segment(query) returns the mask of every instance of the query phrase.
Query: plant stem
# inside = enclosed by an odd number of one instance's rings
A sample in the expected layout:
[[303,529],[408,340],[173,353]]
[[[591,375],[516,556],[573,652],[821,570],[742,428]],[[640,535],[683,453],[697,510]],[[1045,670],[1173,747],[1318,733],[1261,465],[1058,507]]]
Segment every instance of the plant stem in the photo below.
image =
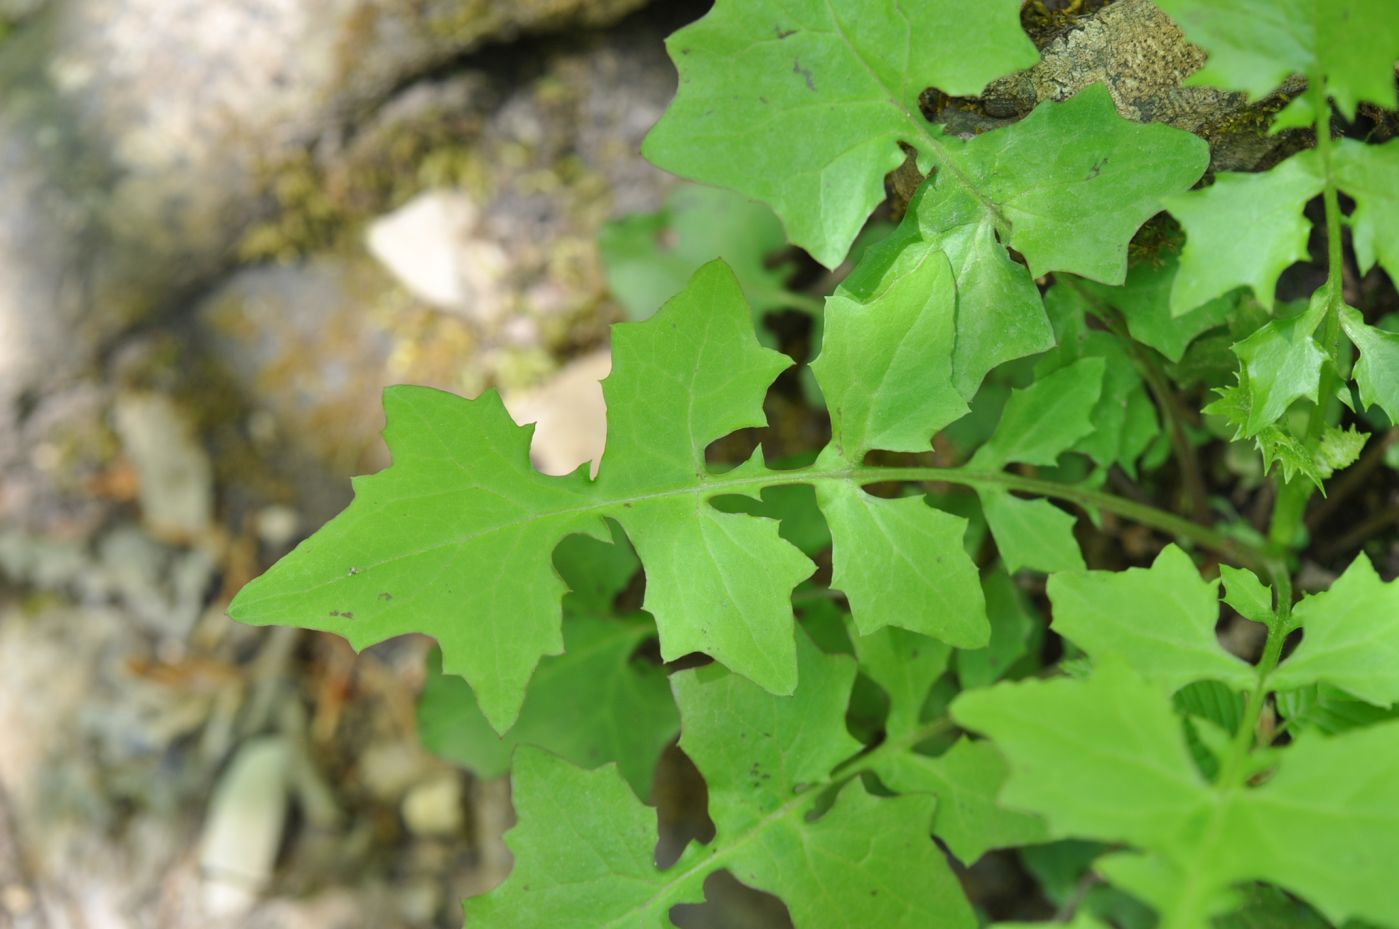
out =
[[[1322,346],[1327,359],[1322,368],[1317,401],[1311,412],[1304,440],[1307,451],[1314,451],[1326,426],[1337,387],[1340,362],[1341,315],[1343,278],[1342,223],[1338,192],[1333,173],[1330,107],[1323,75],[1311,75],[1308,89],[1315,115],[1316,149],[1321,161],[1324,180],[1323,197],[1326,224],[1328,276],[1324,286],[1325,310]],[[1307,479],[1300,476],[1281,485],[1276,499],[1269,531],[1269,541],[1276,550],[1288,550],[1294,546],[1313,487]]]
[[975,472],[960,468],[898,468],[860,467],[841,472],[807,473],[807,479],[848,479],[865,484],[891,480],[944,482],[973,487],[999,487],[1072,502],[1086,509],[1101,509],[1180,538],[1189,539],[1207,548],[1255,567],[1270,569],[1269,559],[1262,551],[1194,521],[1157,508],[1118,496],[1091,489],[1002,472]]
[[[1240,726],[1230,745],[1228,754],[1221,765],[1216,785],[1222,790],[1229,790],[1241,786],[1245,779],[1247,757],[1255,744],[1257,726],[1263,710],[1267,694],[1267,679],[1278,663],[1286,636],[1286,621],[1283,615],[1278,615],[1270,626],[1267,641],[1257,669],[1258,679],[1248,697]],[[1279,603],[1284,603],[1280,596]]]

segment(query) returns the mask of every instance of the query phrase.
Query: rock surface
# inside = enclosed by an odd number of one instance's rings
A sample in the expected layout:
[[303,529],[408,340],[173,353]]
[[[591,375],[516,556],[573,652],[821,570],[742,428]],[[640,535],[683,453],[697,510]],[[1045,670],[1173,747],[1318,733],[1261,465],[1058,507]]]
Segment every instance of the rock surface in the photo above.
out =
[[18,30],[5,39],[0,75],[0,468],[19,467],[15,457],[44,439],[28,427],[30,418],[98,361],[116,335],[136,326],[162,326],[236,259],[235,249],[253,221],[268,213],[267,187],[280,167],[308,150],[333,151],[397,89],[463,54],[528,34],[607,24],[642,5],[645,0],[430,0],[409,4],[369,0],[231,0],[214,4],[200,0],[13,0],[3,12]]

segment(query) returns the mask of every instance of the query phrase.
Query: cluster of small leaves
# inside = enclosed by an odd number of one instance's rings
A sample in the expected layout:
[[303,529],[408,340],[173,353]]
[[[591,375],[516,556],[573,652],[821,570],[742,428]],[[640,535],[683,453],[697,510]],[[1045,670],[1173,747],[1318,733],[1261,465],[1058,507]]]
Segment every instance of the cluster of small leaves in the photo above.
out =
[[[1328,590],[1292,603],[1289,579],[1225,565],[1208,581],[1185,548],[1168,545],[1148,569],[1089,571],[1066,500],[1098,519],[1105,509],[1228,551],[1222,535],[1100,491],[1112,471],[1134,478],[1206,440],[1175,408],[1179,385],[1215,392],[1207,409],[1289,480],[1323,481],[1358,457],[1365,435],[1324,419],[1333,398],[1399,419],[1399,338],[1341,302],[1338,268],[1308,302],[1277,299],[1280,273],[1307,256],[1307,201],[1321,196],[1334,234],[1341,193],[1359,269],[1399,274],[1399,146],[1328,139],[1262,173],[1206,175],[1208,145],[1186,131],[1124,120],[1101,85],[970,139],[926,121],[917,104],[925,88],[968,97],[1038,57],[1019,25],[1019,0],[718,0],[710,14],[669,39],[680,90],[644,150],[662,168],[727,190],[681,188],[660,213],[613,223],[602,239],[611,281],[633,321],[614,327],[607,444],[596,475],[541,476],[529,463],[530,427],[514,424],[494,392],[472,400],[405,386],[386,393],[391,468],[356,480],[352,505],[235,598],[234,618],[336,631],[359,648],[411,631],[440,643],[419,710],[424,741],[484,777],[513,776],[515,872],[500,888],[466,903],[470,926],[667,927],[673,907],[703,901],[705,880],[720,869],[784,900],[795,926],[973,927],[984,923],[952,872],[996,849],[1013,849],[1073,927],[1314,925],[1357,919],[1399,929],[1399,905],[1388,891],[1399,852],[1399,592],[1361,554]],[[1262,97],[1297,72],[1313,85],[1278,114],[1277,127],[1328,126],[1328,98],[1346,119],[1363,103],[1393,107],[1399,23],[1380,0],[1158,0],[1210,59],[1193,80]],[[830,423],[830,441],[801,467],[775,467],[762,454],[720,470],[705,450],[737,429],[764,426],[763,396],[790,361],[754,321],[785,307],[815,314],[821,349],[808,371]],[[659,868],[655,812],[645,806],[659,755],[675,736],[704,779],[715,836]],[[792,288],[787,239],[828,268],[840,268],[908,148],[925,176],[901,223],[864,249],[824,304]],[[1166,209],[1180,223],[1185,244],[1128,264],[1128,245],[1146,220]],[[1235,622],[1259,624],[1268,643],[1254,665],[1220,645],[1221,591]],[[1021,580],[1047,573],[1048,629]],[[933,455],[944,465],[879,466],[890,453]],[[1057,666],[1042,661],[1049,632],[1065,646]],[[931,491],[930,482],[973,490],[962,497]]]

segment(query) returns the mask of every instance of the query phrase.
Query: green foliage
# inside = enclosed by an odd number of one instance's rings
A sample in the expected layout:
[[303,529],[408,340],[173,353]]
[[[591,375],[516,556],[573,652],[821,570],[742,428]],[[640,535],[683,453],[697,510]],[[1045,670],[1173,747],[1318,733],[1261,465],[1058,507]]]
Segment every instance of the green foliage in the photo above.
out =
[[[937,87],[950,94],[978,94],[990,80],[1034,63],[1037,53],[1017,25],[1017,0],[994,0],[976,17],[960,17],[956,0],[934,0],[905,8],[894,0],[879,0],[874,4],[759,3],[721,2],[709,15],[673,35],[666,44],[680,71],[680,88],[668,112],[647,138],[643,153],[656,164],[683,176],[737,190],[772,206],[786,226],[789,238],[829,268],[839,263],[875,205],[884,198],[883,177],[905,159],[898,143],[906,139],[920,149],[920,166],[926,171],[954,141],[934,133],[918,116],[918,97],[925,88]],[[722,119],[714,119],[714,106],[723,105]]]
[[609,287],[633,321],[645,319],[682,288],[697,269],[716,258],[724,260],[734,272],[756,316],[790,307],[813,309],[811,297],[790,291],[785,284],[792,271],[790,264],[771,266],[768,259],[788,244],[780,223],[769,209],[729,190],[687,185],[672,192],[661,211],[651,214],[634,214],[609,223],[598,239],[606,268]]
[[[610,767],[588,774],[535,749],[521,753],[514,768],[520,823],[507,837],[516,858],[516,873],[501,888],[466,903],[471,926],[515,926],[521,914],[546,925],[587,927],[667,925],[666,912],[677,903],[702,901],[704,877],[725,867],[746,883],[786,899],[797,925],[943,926],[972,928],[976,922],[947,864],[928,835],[936,802],[926,792],[894,797],[874,797],[857,780],[832,773],[861,748],[844,730],[844,715],[855,673],[853,660],[821,654],[803,638],[801,648],[801,685],[791,698],[779,698],[716,666],[678,673],[673,680],[684,733],[680,744],[705,777],[716,836],[707,846],[692,846],[671,868],[659,872],[652,861],[657,837],[652,813],[640,804]],[[817,807],[825,786],[836,792],[829,810]]]
[[[659,214],[615,222],[603,237],[612,287],[634,321],[613,328],[606,448],[596,475],[541,476],[529,463],[530,427],[514,424],[494,392],[472,400],[407,386],[385,394],[392,467],[356,482],[353,504],[233,600],[236,619],[337,631],[359,648],[411,631],[440,642],[419,709],[424,741],[483,777],[513,777],[515,870],[500,888],[466,902],[470,926],[669,927],[672,906],[703,901],[705,879],[720,870],[783,900],[795,926],[974,927],[990,907],[950,867],[1013,848],[1069,926],[1088,929],[1399,925],[1392,884],[1399,845],[1399,582],[1383,580],[1367,555],[1307,553],[1307,565],[1350,564],[1327,590],[1294,596],[1308,497],[1362,454],[1368,405],[1399,423],[1399,337],[1375,324],[1374,283],[1342,286],[1345,224],[1359,270],[1399,268],[1399,144],[1332,138],[1330,105],[1350,120],[1361,103],[1393,106],[1399,27],[1380,0],[1160,0],[1210,58],[1195,80],[1262,97],[1297,73],[1309,82],[1276,123],[1316,129],[1316,146],[1260,173],[1220,173],[1198,190],[1209,147],[1189,132],[1124,119],[1100,85],[968,138],[929,123],[918,106],[927,89],[967,96],[1037,57],[1017,21],[1017,1],[718,0],[710,13],[669,40],[681,87],[645,150],[662,167],[730,190],[682,189]],[[646,807],[659,756],[675,736],[704,779],[715,836],[658,868],[656,815]],[[804,413],[793,429],[788,357],[759,341],[755,321],[784,307],[812,311]],[[845,260],[907,148],[925,178],[894,231]],[[1315,234],[1325,239],[1324,283],[1304,301],[1276,290]],[[731,455],[720,439],[769,426],[792,459]],[[833,273],[822,309],[805,281],[780,229]],[[1233,436],[1260,452],[1265,477],[1219,439]],[[1233,514],[1273,507],[1267,529]],[[812,422],[829,422],[829,441],[809,442]]]
[[1114,654],[1140,674],[1173,691],[1197,680],[1216,680],[1238,689],[1245,689],[1253,683],[1254,673],[1246,663],[1227,653],[1217,641],[1214,632],[1219,613],[1217,584],[1203,581],[1189,556],[1173,544],[1164,550],[1149,569],[1136,568],[1121,572],[1068,572],[1052,575],[1048,591],[1054,610],[1052,627],[1096,660]]
[[[679,722],[665,673],[658,667],[634,657],[655,635],[655,627],[645,616],[613,616],[612,603],[640,566],[626,543],[609,544],[584,536],[570,536],[555,550],[556,565],[573,590],[564,600],[564,654],[544,658],[529,683],[519,718],[509,730],[498,736],[476,704],[472,690],[462,678],[442,673],[439,656],[435,656],[417,709],[421,739],[428,749],[465,767],[484,779],[508,774],[513,750],[520,745],[539,746],[577,765],[590,768],[613,761],[640,798],[648,797],[659,754],[678,732]],[[578,693],[591,692],[592,700],[578,701]]]
[[1160,911],[1162,929],[1191,929],[1235,907],[1230,888],[1242,880],[1269,880],[1299,895],[1336,923],[1354,916],[1394,925],[1399,909],[1385,887],[1399,843],[1392,819],[1399,800],[1399,723],[1383,723],[1330,739],[1306,733],[1269,763],[1264,784],[1253,788],[1223,780],[1209,784],[1196,767],[1165,691],[1115,660],[1102,662],[1089,679],[1006,684],[964,695],[952,710],[959,723],[989,735],[1008,758],[1011,773],[1001,802],[1043,815],[1053,836],[1121,842],[1141,851],[1115,853],[1098,864],[1105,875]]
[[[1162,0],[1158,5],[1185,30],[1187,37],[1210,53],[1207,65],[1191,77],[1193,82],[1246,92],[1255,98],[1268,94],[1294,74],[1326,76],[1327,90],[1346,119],[1354,119],[1358,102],[1369,101],[1391,109],[1396,106],[1393,65],[1399,54],[1399,27],[1386,0]],[[1279,118],[1280,125],[1312,125],[1317,117],[1307,97],[1298,97]]]

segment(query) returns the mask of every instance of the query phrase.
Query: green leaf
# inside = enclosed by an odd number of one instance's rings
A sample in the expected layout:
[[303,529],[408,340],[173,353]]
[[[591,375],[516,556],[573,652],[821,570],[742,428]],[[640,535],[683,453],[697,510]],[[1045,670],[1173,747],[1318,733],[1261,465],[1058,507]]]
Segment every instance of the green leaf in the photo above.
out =
[[[1255,99],[1270,93],[1294,73],[1312,77],[1325,75],[1328,91],[1347,120],[1354,120],[1358,103],[1368,101],[1390,109],[1396,106],[1393,65],[1399,54],[1399,25],[1387,0],[1160,0],[1158,5],[1180,25],[1190,40],[1207,50],[1210,60],[1190,81],[1230,89],[1243,90]],[[1288,125],[1311,124],[1310,107],[1303,96],[1291,104],[1300,110]]]
[[1041,104],[1028,116],[1009,127],[977,136],[965,142],[965,158],[981,200],[1011,226],[1009,245],[1025,256],[1033,277],[1061,270],[1110,284],[1122,283],[1127,272],[1127,245],[1141,224],[1162,209],[1163,198],[1187,189],[1202,175],[1208,162],[1208,146],[1196,137],[1160,124],[1138,124],[1120,117],[1105,86],[1093,84],[1066,102]]
[[1220,564],[1220,573],[1224,586],[1224,600],[1243,617],[1266,626],[1271,626],[1276,617],[1271,588],[1263,584],[1251,570]]
[[[1159,125],[1142,126],[1120,118],[1104,88],[1094,85],[1065,103],[1044,103],[1019,123],[960,142],[946,139],[944,165],[916,194],[900,229],[861,263],[843,285],[854,293],[872,292],[894,260],[916,265],[903,251],[943,251],[955,272],[957,300],[953,379],[963,397],[970,400],[988,371],[1001,363],[1048,349],[1054,345],[1033,277],[1052,271],[1071,271],[1112,284],[1124,280],[1127,244],[1141,223],[1160,210],[1163,196],[1187,189],[1204,169],[1208,153],[1200,140]],[[1005,241],[1026,256],[1029,270],[1008,256]]]
[[789,307],[808,308],[811,298],[788,291],[785,282],[792,272],[790,262],[769,267],[766,257],[786,247],[786,237],[780,222],[767,207],[728,190],[687,184],[672,191],[661,211],[649,214],[633,214],[608,223],[599,235],[599,247],[605,265],[609,289],[634,321],[648,318],[671,296],[683,289],[694,272],[713,258],[722,258],[734,272],[756,317]]
[[631,659],[637,648],[655,634],[650,620],[616,620],[576,614],[564,621],[565,654],[543,659],[532,677],[518,721],[503,735],[497,735],[478,708],[469,686],[459,677],[441,674],[439,657],[431,664],[418,707],[419,734],[427,750],[460,764],[482,778],[494,778],[509,772],[512,752],[520,745],[540,747],[588,769],[612,761],[639,797],[648,797],[655,766],[663,749],[678,733],[679,721],[665,673],[656,665]]
[[1167,197],[1164,204],[1188,234],[1170,296],[1171,315],[1181,316],[1239,287],[1250,287],[1262,306],[1272,309],[1278,276],[1292,263],[1306,259],[1310,224],[1302,213],[1307,201],[1321,192],[1324,181],[1314,156],[1307,152],[1288,159],[1267,172],[1255,174],[1218,173],[1212,186]]
[[[596,482],[588,481],[586,468],[566,477],[544,477],[529,466],[529,429],[516,427],[493,392],[473,401],[422,388],[392,388],[385,394],[389,423],[385,433],[396,464],[378,475],[356,480],[356,499],[346,511],[235,597],[229,613],[248,622],[293,624],[339,632],[359,648],[405,632],[424,632],[439,639],[445,671],[465,676],[491,726],[503,732],[514,722],[538,658],[560,652],[560,582],[550,558],[561,539],[577,532],[606,538],[605,516],[624,527],[647,572],[645,608],[655,616],[666,660],[700,650],[779,693],[790,693],[797,683],[790,590],[813,571],[811,561],[778,536],[776,521],[717,511],[707,500],[723,491],[704,463],[707,444],[737,429],[764,423],[761,403],[768,384],[790,361],[757,345],[738,282],[720,261],[698,271],[687,288],[649,321],[614,328],[614,368],[603,387],[609,411],[607,447]],[[754,460],[739,475],[752,478],[767,472]]]
[[1351,307],[1343,307],[1341,315],[1342,325],[1346,334],[1359,351],[1359,357],[1353,369],[1353,375],[1363,404],[1380,406],[1392,423],[1399,423],[1399,333],[1393,333],[1365,324],[1359,312]]
[[695,495],[672,492],[705,480],[707,444],[737,429],[765,423],[761,405],[766,387],[791,360],[757,345],[737,280],[720,261],[699,270],[688,287],[650,321],[613,327],[614,368],[602,385],[608,410],[608,438],[595,487],[599,498],[620,501],[609,513],[625,528],[647,572],[644,608],[657,619],[663,658],[668,661],[699,650],[778,693],[791,693],[796,683],[790,592],[814,570],[811,561],[779,537],[776,521],[720,512]]
[[827,300],[823,349],[811,366],[832,415],[832,444],[846,462],[857,466],[871,449],[911,452],[930,450],[932,435],[967,412],[968,406],[952,382],[952,364],[956,291],[951,267],[943,254],[931,251],[901,252],[918,263],[906,268],[895,262],[878,288],[858,299],[844,290]]
[[1276,773],[1261,787],[1246,794],[1236,805],[1237,814],[1226,822],[1227,839],[1214,860],[1228,863],[1244,877],[1274,882],[1305,899],[1336,925],[1352,917],[1377,921],[1388,926],[1399,925],[1399,900],[1392,891],[1395,861],[1399,861],[1399,722],[1388,722],[1329,738],[1304,731],[1288,749]]
[[946,671],[951,655],[951,649],[942,643],[924,636],[894,628],[887,628],[874,633],[852,637],[861,672],[881,687],[889,697],[889,714],[885,724],[886,739],[900,739],[917,730],[921,721],[921,713],[932,686]]
[[832,586],[846,593],[857,627],[863,636],[890,625],[936,637],[954,646],[974,648],[986,645],[990,633],[977,569],[962,543],[968,521],[929,506],[921,495],[893,499],[874,497],[849,481],[823,481],[817,485],[817,496],[834,538]]
[[1090,312],[1102,313],[1103,309],[1094,307],[1092,291],[1078,289],[1076,280],[1071,284],[1058,283],[1046,293],[1045,303],[1058,337],[1058,347],[1040,360],[1035,369],[1037,378],[1082,358],[1101,358],[1105,364],[1102,391],[1090,416],[1094,429],[1073,444],[1072,449],[1086,455],[1104,469],[1118,464],[1130,475],[1135,476],[1137,460],[1160,431],[1154,404],[1148,393],[1128,343],[1111,332],[1090,328],[1087,319]]
[[1342,139],[1337,142],[1332,161],[1337,182],[1355,201],[1355,208],[1349,219],[1353,244],[1361,273],[1367,272],[1378,262],[1388,273],[1392,281],[1399,280],[1399,182],[1399,139],[1380,145],[1368,145],[1352,140]]
[[1352,916],[1396,924],[1399,906],[1387,885],[1399,848],[1399,722],[1386,723],[1326,740],[1308,732],[1278,754],[1277,768],[1261,787],[1220,790],[1206,785],[1194,767],[1165,694],[1124,666],[1109,660],[1085,680],[1027,681],[964,694],[952,707],[959,723],[989,735],[1011,766],[1000,802],[1043,815],[1052,834],[1131,843],[1147,853],[1118,853],[1099,861],[1096,870],[1161,911],[1161,929],[1197,929],[1232,907],[1231,885],[1265,879],[1301,896],[1337,924]]
[[1087,680],[1030,680],[962,693],[951,709],[957,723],[990,736],[1010,765],[1011,775],[999,798],[1007,807],[1037,812],[1047,820],[1051,837],[1095,838],[1153,847],[1173,845],[1182,826],[1210,802],[1210,792],[1191,760],[1178,721],[1161,689],[1114,661],[1104,661]]
[[1044,313],[1038,289],[1024,265],[1014,261],[998,239],[993,214],[967,190],[951,182],[939,183],[936,177],[917,191],[899,228],[887,239],[874,248],[842,284],[842,291],[866,295],[882,284],[889,267],[899,264],[916,265],[928,254],[944,254],[954,269],[956,289],[955,327],[957,336],[953,349],[953,381],[962,397],[971,400],[988,371],[1004,362],[1051,349],[1054,337]]
[[933,0],[907,7],[892,0],[813,4],[720,0],[704,18],[672,35],[666,45],[681,77],[675,100],[644,142],[643,153],[653,163],[682,176],[734,189],[774,207],[792,240],[829,268],[837,265],[874,207],[884,199],[883,177],[904,161],[900,140],[919,148],[924,171],[951,141],[936,136],[918,114],[918,96],[932,86],[954,95],[977,95],[990,80],[1035,63],[1038,54],[1019,26],[1017,0],[993,0],[969,18],[955,0]]
[[1314,729],[1328,736],[1370,726],[1381,721],[1399,718],[1399,707],[1381,707],[1359,700],[1332,686],[1320,684],[1276,693],[1275,700],[1280,714],[1294,732],[1303,729]]
[[1024,597],[1005,570],[992,568],[983,575],[983,585],[992,635],[987,646],[981,649],[962,649],[954,653],[958,677],[964,690],[986,686],[999,679],[1032,650],[1038,621]]
[[1318,467],[1323,477],[1328,477],[1334,472],[1347,468],[1358,459],[1368,437],[1368,433],[1361,433],[1353,426],[1343,429],[1337,426],[1327,426],[1322,434],[1315,454]]
[[1094,430],[1091,414],[1101,393],[1105,367],[1104,359],[1089,356],[1038,379],[1027,388],[1012,391],[995,433],[971,460],[974,466],[995,470],[1011,462],[1050,466],[1055,465],[1060,454]]
[[893,755],[874,769],[882,782],[893,790],[903,793],[927,793],[939,798],[932,832],[945,842],[955,855],[967,865],[973,864],[991,849],[1032,844],[1046,839],[1046,828],[1039,817],[1006,809],[997,802],[997,796],[1006,778],[1006,766],[997,750],[989,743],[963,738],[941,755],[934,757],[912,753]]
[[1171,296],[1179,275],[1179,259],[1174,253],[1166,252],[1153,261],[1139,262],[1130,268],[1125,283],[1119,287],[1111,287],[1084,280],[1078,285],[1121,312],[1133,339],[1156,350],[1172,362],[1180,362],[1192,341],[1201,334],[1227,322],[1233,312],[1236,301],[1228,297],[1218,297],[1177,316],[1171,310]]
[[1141,674],[1173,691],[1197,680],[1214,679],[1240,690],[1252,687],[1257,677],[1251,666],[1222,649],[1214,632],[1219,616],[1217,583],[1204,580],[1188,555],[1173,544],[1164,549],[1149,569],[1135,568],[1120,572],[1094,571],[1055,574],[1049,579],[1048,594],[1053,605],[1052,628],[1096,659],[1110,655],[1118,656]]
[[[406,632],[429,632],[441,644],[445,671],[467,678],[487,719],[500,731],[513,724],[538,658],[562,650],[559,600],[565,589],[550,558],[559,540],[576,532],[604,533],[606,529],[590,509],[586,468],[566,477],[545,477],[529,464],[530,429],[515,426],[494,391],[472,401],[426,388],[394,387],[385,391],[386,435],[395,463],[380,474],[355,479],[355,500],[347,509],[262,576],[243,588],[228,609],[233,619],[260,624],[286,624],[341,633],[357,650]],[[501,553],[510,553],[510,571],[502,571]]]
[[1281,690],[1321,683],[1331,684],[1371,704],[1386,707],[1399,701],[1399,582],[1383,583],[1363,552],[1326,592],[1305,597],[1293,610],[1293,620],[1303,628],[1303,641],[1270,677],[1270,685]]
[[589,772],[541,750],[526,747],[517,752],[512,778],[512,795],[518,823],[506,836],[515,857],[514,869],[505,884],[483,896],[469,898],[465,904],[468,925],[487,928],[519,925],[520,914],[529,913],[529,920],[565,929],[598,929],[605,926],[670,926],[666,911],[677,903],[703,900],[702,877],[681,883],[656,870],[654,856],[657,835],[655,812],[640,803],[612,765]]
[[610,767],[590,774],[534,750],[521,750],[514,769],[519,823],[506,837],[516,859],[515,870],[500,888],[466,902],[469,926],[517,926],[523,913],[531,924],[593,928],[671,925],[667,913],[674,904],[702,900],[704,877],[724,867],[745,884],[783,897],[797,929],[866,924],[908,929],[932,925],[971,929],[976,922],[944,858],[928,836],[935,803],[931,796],[874,797],[853,780],[838,791],[834,805],[817,819],[810,815],[835,766],[861,748],[843,729],[855,665],[846,657],[821,655],[803,636],[799,647],[802,685],[792,698],[776,697],[715,665],[676,674],[673,682],[683,721],[682,747],[705,777],[716,836],[708,846],[693,846],[667,871],[657,871],[652,858],[657,837],[652,813],[640,805]]
[[1254,436],[1278,420],[1293,402],[1302,398],[1317,400],[1322,365],[1326,357],[1311,335],[1314,327],[1309,313],[1289,319],[1271,321],[1234,347],[1247,375],[1244,383],[1250,395],[1249,415],[1244,429],[1244,436]]
[[1085,565],[1073,530],[1077,519],[1044,498],[1025,499],[1013,496],[1005,490],[988,488],[978,490],[985,516],[1007,570],[1013,572],[1025,568],[1048,573],[1083,569]]

